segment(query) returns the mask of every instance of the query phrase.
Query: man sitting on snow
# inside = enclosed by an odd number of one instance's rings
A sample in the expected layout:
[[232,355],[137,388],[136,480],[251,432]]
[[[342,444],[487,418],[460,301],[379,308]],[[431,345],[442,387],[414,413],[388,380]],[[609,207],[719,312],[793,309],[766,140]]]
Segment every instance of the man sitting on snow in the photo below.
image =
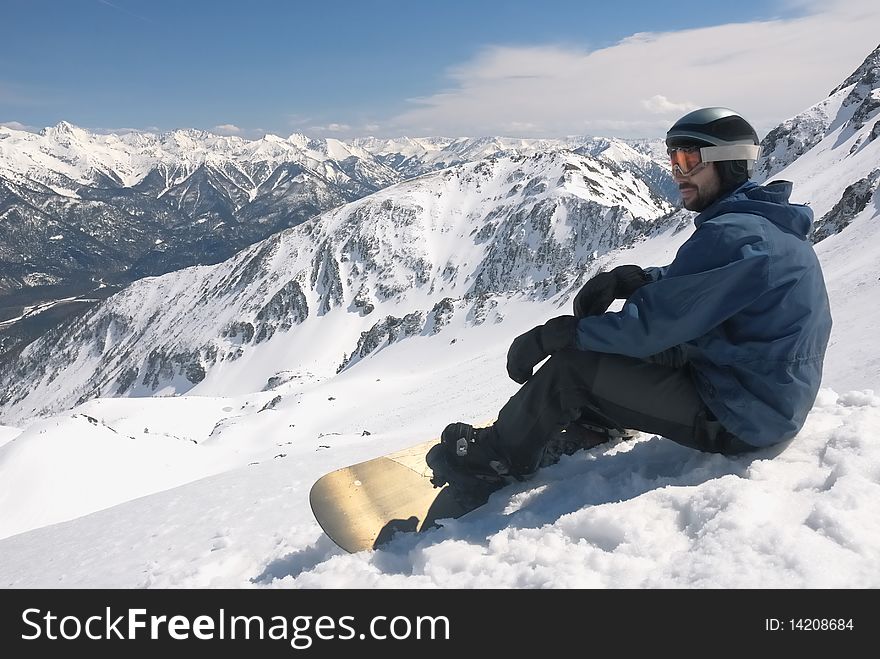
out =
[[[697,211],[696,229],[667,267],[645,269],[629,264],[596,275],[585,284],[574,300],[574,315],[558,316],[514,339],[507,356],[508,375],[523,386],[501,409],[493,426],[477,429],[463,422],[449,424],[427,456],[437,483],[472,483],[474,477],[494,484],[527,476],[540,467],[546,444],[577,419],[606,429],[633,429],[662,436],[700,451],[737,454],[776,444],[796,436],[816,398],[832,322],[821,267],[808,237],[813,217],[809,207],[788,203],[792,184],[781,180],[760,186],[748,180],[760,151],[756,132],[744,118],[730,109],[714,107],[691,112],[677,121],[665,136],[673,174],[686,209]],[[627,300],[620,312],[606,312],[614,298]],[[534,367],[549,356],[549,360],[533,375]]]

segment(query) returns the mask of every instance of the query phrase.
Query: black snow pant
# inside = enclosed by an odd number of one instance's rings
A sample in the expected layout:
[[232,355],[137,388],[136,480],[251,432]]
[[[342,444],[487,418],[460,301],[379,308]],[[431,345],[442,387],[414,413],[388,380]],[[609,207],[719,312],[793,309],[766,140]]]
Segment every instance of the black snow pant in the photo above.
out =
[[757,449],[725,430],[706,406],[697,391],[689,366],[682,358],[680,349],[674,348],[645,360],[619,355],[569,349],[552,355],[502,408],[495,423],[499,451],[509,459],[514,472],[527,475],[536,469],[548,441],[569,424],[579,419],[609,428],[637,430],[662,436],[681,444],[701,451],[733,455]]

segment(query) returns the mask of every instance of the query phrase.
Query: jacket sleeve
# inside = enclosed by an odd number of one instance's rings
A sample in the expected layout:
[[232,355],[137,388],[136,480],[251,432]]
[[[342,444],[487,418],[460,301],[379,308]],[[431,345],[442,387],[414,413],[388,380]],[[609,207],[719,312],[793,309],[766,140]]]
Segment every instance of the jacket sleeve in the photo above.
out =
[[664,269],[660,278],[639,288],[627,301],[620,311],[579,319],[576,342],[579,349],[644,358],[706,334],[755,300],[766,291],[769,278],[769,251],[767,243],[759,232],[744,230],[741,224],[709,221],[702,224],[681,247],[673,262]]

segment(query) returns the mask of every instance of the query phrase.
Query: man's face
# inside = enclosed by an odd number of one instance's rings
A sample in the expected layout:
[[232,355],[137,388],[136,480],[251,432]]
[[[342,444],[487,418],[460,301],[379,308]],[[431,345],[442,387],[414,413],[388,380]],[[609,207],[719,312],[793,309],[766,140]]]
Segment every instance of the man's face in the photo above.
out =
[[673,177],[680,190],[684,207],[692,211],[702,211],[718,198],[721,191],[721,182],[715,164],[710,162],[701,164],[687,175],[682,175],[677,168],[673,168]]

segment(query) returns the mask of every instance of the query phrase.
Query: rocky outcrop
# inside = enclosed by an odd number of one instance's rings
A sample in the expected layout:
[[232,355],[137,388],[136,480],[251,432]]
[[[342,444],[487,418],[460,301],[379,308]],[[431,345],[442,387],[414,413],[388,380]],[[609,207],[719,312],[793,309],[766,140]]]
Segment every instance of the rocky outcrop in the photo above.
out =
[[811,235],[812,242],[817,243],[830,236],[840,232],[849,225],[856,216],[864,210],[877,193],[880,182],[880,167],[869,175],[846,187],[842,196],[832,209],[815,222]]
[[387,346],[411,336],[420,334],[424,326],[424,314],[420,312],[413,312],[401,318],[389,316],[377,323],[368,330],[362,333],[353,352],[344,358],[336,372],[340,372],[371,354]]

